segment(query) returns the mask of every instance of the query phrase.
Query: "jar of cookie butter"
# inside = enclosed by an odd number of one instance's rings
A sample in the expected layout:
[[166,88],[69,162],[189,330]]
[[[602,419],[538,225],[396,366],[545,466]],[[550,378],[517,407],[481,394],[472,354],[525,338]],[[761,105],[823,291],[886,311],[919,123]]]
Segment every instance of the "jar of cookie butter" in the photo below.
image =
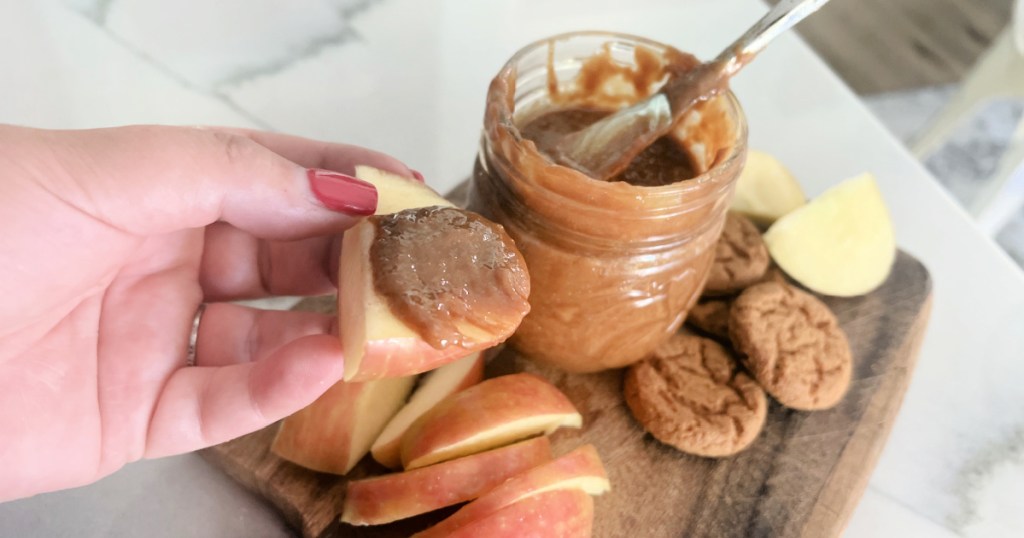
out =
[[489,86],[479,157],[475,164],[468,200],[470,208],[503,225],[524,255],[531,277],[530,312],[509,343],[530,358],[574,372],[588,372],[624,366],[643,358],[678,329],[704,284],[737,177],[745,160],[747,129],[742,109],[730,91],[696,106],[679,120],[671,133],[644,151],[624,171],[608,181],[592,178],[571,168],[557,164],[544,153],[563,136],[654,92],[667,78],[694,67],[697,59],[665,45],[635,36],[598,32],[564,34],[526,46],[512,57]]

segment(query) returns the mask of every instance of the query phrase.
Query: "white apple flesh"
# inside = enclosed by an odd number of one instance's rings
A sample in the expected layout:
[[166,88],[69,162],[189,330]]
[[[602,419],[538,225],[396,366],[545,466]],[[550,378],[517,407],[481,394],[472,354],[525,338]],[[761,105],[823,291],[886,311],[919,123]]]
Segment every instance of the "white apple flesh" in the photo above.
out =
[[355,169],[357,178],[374,185],[378,192],[378,203],[375,215],[381,215],[390,214],[413,208],[433,206],[454,207],[454,205],[425,184],[371,167],[359,165]]
[[777,221],[764,235],[764,241],[774,261],[792,278],[813,291],[826,295],[846,297],[866,294],[881,285],[889,275],[896,255],[895,237],[889,214],[873,176],[864,174],[836,185],[807,204]]
[[520,373],[489,379],[451,396],[440,402],[411,425],[402,440],[401,457],[405,469],[412,469],[486,450],[539,434],[548,434],[560,427],[579,428],[582,424],[582,417],[565,395],[547,381],[532,374]]
[[731,210],[746,216],[763,229],[780,218],[806,204],[806,198],[799,183],[788,169],[772,155],[760,151],[752,150],[747,153],[747,161],[737,181],[732,201]]

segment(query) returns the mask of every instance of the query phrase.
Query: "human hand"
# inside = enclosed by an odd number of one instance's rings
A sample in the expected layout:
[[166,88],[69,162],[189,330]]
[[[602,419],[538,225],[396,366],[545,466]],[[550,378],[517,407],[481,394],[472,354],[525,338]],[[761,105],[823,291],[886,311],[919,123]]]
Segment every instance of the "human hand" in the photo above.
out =
[[[366,164],[407,176],[416,174],[390,157],[361,148],[249,131],[145,126],[79,131],[49,131],[0,126],[0,433],[0,501],[90,483],[135,460],[192,451],[257,430],[308,405],[342,377],[343,362],[333,317],[308,313],[263,311],[217,302],[273,295],[314,295],[334,290],[340,231],[377,207],[373,186],[319,168],[352,174],[355,164]],[[186,367],[186,350],[196,307],[209,302],[200,326],[195,367]]]

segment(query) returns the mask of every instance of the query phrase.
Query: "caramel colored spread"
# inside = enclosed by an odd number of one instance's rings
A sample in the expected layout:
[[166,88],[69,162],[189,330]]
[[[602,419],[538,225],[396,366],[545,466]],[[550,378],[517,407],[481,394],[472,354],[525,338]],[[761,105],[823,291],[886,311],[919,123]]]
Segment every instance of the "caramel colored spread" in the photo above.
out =
[[523,258],[502,227],[468,211],[447,207],[428,207],[405,210],[394,214],[369,217],[375,228],[375,238],[369,253],[375,290],[386,300],[393,313],[436,349],[454,345],[468,347],[479,342],[466,329],[493,335],[506,334],[529,310],[530,279]]
[[551,43],[548,50],[547,73],[546,83],[549,97],[553,103],[580,105],[612,110],[628,106],[648,95],[670,78],[676,78],[698,66],[700,62],[696,57],[671,48],[659,52],[643,46],[637,46],[633,52],[632,65],[617,61],[610,44],[606,44],[596,53],[585,59],[571,85],[565,86],[560,84],[554,70],[555,61],[553,55],[557,44]]
[[[653,186],[666,185],[695,177],[697,174],[688,154],[681,144],[671,134],[660,138],[633,159],[625,170],[611,178],[610,181],[619,181],[638,186]],[[553,161],[552,152],[565,135],[585,128],[611,113],[611,111],[581,108],[570,108],[547,112],[533,119],[520,128],[523,137],[533,141],[539,151]]]
[[[610,111],[629,105],[658,91],[668,98],[675,123],[695,105],[728,90],[728,71],[739,68],[750,59],[750,55],[742,56],[734,62],[719,59],[703,65],[694,57],[669,48],[658,53],[643,46],[634,47],[632,63],[622,61],[621,52],[617,58],[611,43],[607,43],[595,54],[584,60],[569,90],[564,90],[555,73],[554,60],[555,43],[549,43],[547,68],[547,89],[551,102],[556,105],[598,105]],[[661,132],[653,134],[651,120],[648,116],[646,121],[638,120],[613,138],[603,140],[606,145],[589,147],[583,152],[591,155],[590,164],[596,164],[595,157],[602,163],[597,169],[601,175],[594,178],[609,181],[625,181],[638,185],[654,186],[691,178],[668,175],[651,182],[651,173],[637,173],[638,163],[653,163],[650,172],[662,176],[652,168],[677,153],[681,142]],[[551,140],[539,148],[551,161],[587,173],[593,172],[566,153],[565,140]],[[591,121],[577,128],[566,130],[563,136],[587,127],[595,121]],[[626,178],[622,172],[631,166],[635,171]]]

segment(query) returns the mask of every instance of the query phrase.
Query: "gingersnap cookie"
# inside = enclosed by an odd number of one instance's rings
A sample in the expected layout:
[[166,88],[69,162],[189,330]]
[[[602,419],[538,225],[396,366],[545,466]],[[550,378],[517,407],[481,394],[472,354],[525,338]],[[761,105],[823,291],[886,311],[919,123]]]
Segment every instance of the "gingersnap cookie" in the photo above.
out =
[[657,439],[684,452],[701,456],[718,457],[732,455],[746,448],[758,435],[764,424],[767,411],[767,400],[763,389],[749,376],[740,370],[738,363],[723,346],[709,339],[688,334],[676,334],[656,350],[653,355],[629,367],[625,375],[624,390],[625,401],[640,424]]
[[774,282],[787,285],[791,283],[787,278],[782,270],[777,265],[771,264],[764,274],[755,284],[767,282]]
[[730,315],[731,299],[705,299],[698,302],[687,312],[686,323],[691,326],[711,336],[727,341],[729,340],[728,325]]
[[704,295],[725,295],[735,293],[757,282],[765,273],[771,261],[766,247],[756,226],[746,217],[730,212],[727,216],[723,230],[715,249],[715,259],[710,269],[709,274],[704,290]]
[[786,407],[803,410],[825,409],[835,405],[847,391],[852,376],[852,356],[846,336],[830,309],[815,297],[786,284],[767,282],[747,288],[733,303],[730,313],[729,332],[734,346],[744,357],[744,363],[764,389]]

